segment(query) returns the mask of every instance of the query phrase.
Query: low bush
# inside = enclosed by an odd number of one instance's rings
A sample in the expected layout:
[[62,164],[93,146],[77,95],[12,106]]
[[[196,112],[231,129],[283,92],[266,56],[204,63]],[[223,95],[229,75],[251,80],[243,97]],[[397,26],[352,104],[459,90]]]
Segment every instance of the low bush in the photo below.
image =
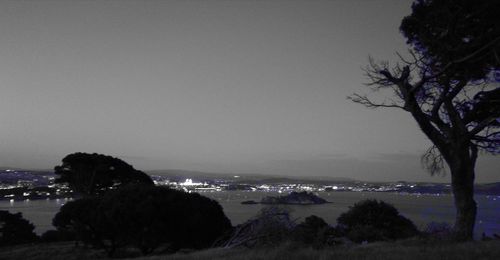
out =
[[11,245],[33,242],[38,240],[38,236],[34,232],[34,225],[22,217],[22,213],[17,213],[13,214],[7,211],[0,210],[0,246]]
[[418,234],[418,231],[414,224],[408,219],[403,216],[401,216],[395,207],[382,201],[372,200],[365,200],[357,203],[346,212],[340,215],[337,220],[339,227],[349,239],[355,242],[360,243],[365,241],[369,242],[400,239],[414,236]]
[[314,215],[311,215],[305,219],[302,223],[298,224],[293,231],[292,236],[294,241],[300,242],[303,244],[310,245],[314,248],[320,248],[329,245],[335,244],[335,237],[338,237],[339,235],[336,229],[327,224],[323,219]]
[[275,206],[270,206],[264,208],[254,217],[242,224],[236,226],[231,234],[217,244],[218,246],[227,247],[246,247],[250,248],[261,247],[276,246],[290,239],[293,230],[296,225],[294,221],[291,220],[289,210],[286,208]]

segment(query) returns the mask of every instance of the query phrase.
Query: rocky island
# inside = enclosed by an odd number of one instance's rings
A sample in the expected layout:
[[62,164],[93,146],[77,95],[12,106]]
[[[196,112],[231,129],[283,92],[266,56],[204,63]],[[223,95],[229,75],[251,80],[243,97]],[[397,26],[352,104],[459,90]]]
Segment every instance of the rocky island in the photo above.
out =
[[260,204],[258,202],[251,200],[247,200],[249,201],[245,201],[241,202],[241,204],[245,205]]
[[260,203],[263,204],[285,204],[298,205],[302,205],[321,204],[328,203],[327,201],[315,195],[311,192],[301,191],[303,192],[292,192],[285,196],[277,196],[279,197],[268,196],[263,198]]

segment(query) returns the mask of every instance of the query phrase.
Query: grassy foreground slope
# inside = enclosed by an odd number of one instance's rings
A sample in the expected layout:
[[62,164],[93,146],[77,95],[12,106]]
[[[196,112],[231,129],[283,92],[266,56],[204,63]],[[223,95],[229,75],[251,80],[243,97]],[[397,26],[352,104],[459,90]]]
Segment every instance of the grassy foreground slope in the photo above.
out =
[[[139,257],[134,259],[158,260],[165,259],[179,260],[198,259],[233,259],[238,260],[261,259],[281,259],[286,260],[301,259],[416,259],[420,260],[439,259],[500,259],[500,241],[478,241],[454,244],[433,241],[411,240],[388,243],[376,243],[354,246],[340,246],[318,250],[310,248],[303,248],[288,244],[276,248],[264,249],[224,249],[218,248],[186,253],[178,253],[171,255],[158,255],[147,257]],[[75,247],[73,243],[51,243],[47,244],[22,245],[13,247],[5,247],[0,249],[0,259],[63,259],[67,260],[82,259],[107,259],[105,254],[101,251]],[[126,257],[123,253],[120,257]]]
[[377,259],[383,260],[388,259],[416,259],[420,260],[439,259],[500,259],[500,241],[476,242],[470,242],[458,244],[439,244],[407,242],[386,243],[377,243],[348,247],[341,246],[332,248],[317,250],[310,248],[298,248],[291,245],[265,250],[264,249],[254,250],[243,249],[239,250],[232,250],[214,249],[183,255],[179,254],[169,257],[159,256],[148,258],[152,260],[167,259],[183,260],[192,259],[233,259],[237,260],[262,259],[281,259],[285,260],[314,259]]

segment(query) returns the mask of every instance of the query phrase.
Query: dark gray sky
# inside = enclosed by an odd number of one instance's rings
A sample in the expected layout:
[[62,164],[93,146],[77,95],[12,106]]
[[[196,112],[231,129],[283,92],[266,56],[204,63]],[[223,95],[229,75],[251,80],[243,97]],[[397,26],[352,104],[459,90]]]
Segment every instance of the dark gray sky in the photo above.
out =
[[[0,1],[0,165],[31,168],[52,168],[67,154],[78,151],[103,153],[119,157],[141,169],[179,169],[224,172],[349,177],[365,180],[417,180],[448,181],[449,177],[431,177],[420,168],[419,156],[430,144],[407,113],[396,110],[369,110],[346,100],[346,96],[361,89],[365,79],[361,70],[370,55],[378,59],[394,59],[396,51],[405,51],[406,45],[398,30],[402,17],[409,14],[411,1],[405,0],[301,0],[137,1]],[[483,157],[479,161],[477,181],[498,181],[499,157]]]

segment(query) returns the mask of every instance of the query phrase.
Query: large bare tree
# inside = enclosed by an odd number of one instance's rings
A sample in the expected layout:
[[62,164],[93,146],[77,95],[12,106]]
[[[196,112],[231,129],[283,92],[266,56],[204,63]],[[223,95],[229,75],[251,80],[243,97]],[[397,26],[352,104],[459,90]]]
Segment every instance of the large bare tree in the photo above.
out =
[[362,104],[370,108],[398,108],[409,112],[423,132],[433,145],[422,157],[423,164],[432,175],[443,172],[447,164],[450,173],[456,211],[454,230],[455,238],[459,240],[472,240],[477,208],[474,198],[474,184],[476,160],[480,151],[493,154],[500,154],[500,85],[498,81],[498,71],[500,64],[500,1],[474,0],[417,0],[412,6],[412,14],[404,18],[400,28],[411,47],[408,55],[398,54],[399,62],[391,66],[386,62],[375,62],[372,58],[365,71],[369,81],[367,85],[373,92],[366,94],[357,93],[347,97],[354,102]]

